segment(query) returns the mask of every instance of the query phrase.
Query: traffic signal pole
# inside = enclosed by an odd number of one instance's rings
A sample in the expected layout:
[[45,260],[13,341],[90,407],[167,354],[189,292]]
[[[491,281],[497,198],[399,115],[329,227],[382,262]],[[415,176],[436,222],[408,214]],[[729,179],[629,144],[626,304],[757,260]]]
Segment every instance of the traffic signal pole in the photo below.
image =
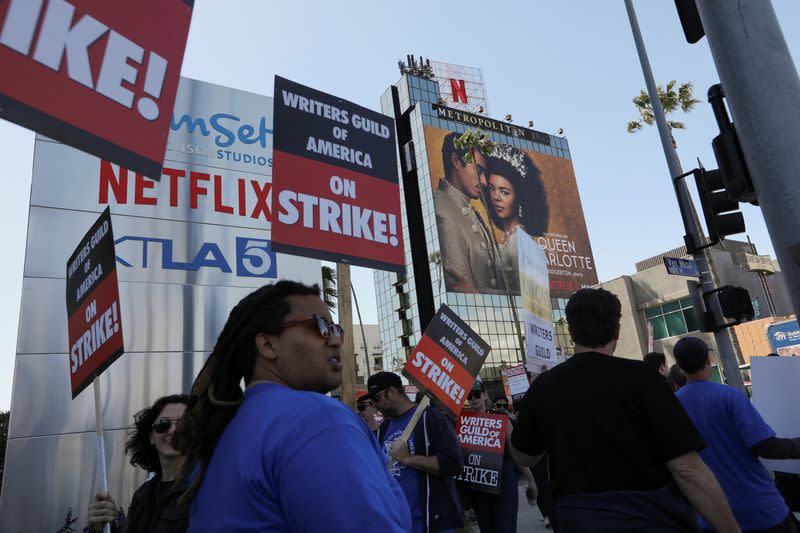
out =
[[[645,80],[647,90],[652,106],[657,127],[672,181],[683,174],[677,153],[672,143],[666,119],[657,92],[656,86],[636,15],[633,6],[632,0],[625,0],[625,4]],[[729,329],[725,328],[714,332],[719,357],[724,369],[726,381],[730,385],[744,391],[744,386]],[[678,180],[675,187],[678,204],[685,227],[698,243],[704,242],[700,225],[693,208],[690,194],[684,180]],[[713,261],[707,248],[694,253],[693,258],[697,262],[700,272],[700,282],[703,292],[709,292],[715,289],[715,278],[713,268]],[[720,322],[725,322],[716,299],[710,299],[711,309]],[[699,317],[704,310],[694,309]]]
[[800,309],[800,184],[798,173],[800,160],[800,81],[771,2],[767,0],[739,0],[735,2],[712,0],[695,0],[739,139],[756,193],[796,314]]

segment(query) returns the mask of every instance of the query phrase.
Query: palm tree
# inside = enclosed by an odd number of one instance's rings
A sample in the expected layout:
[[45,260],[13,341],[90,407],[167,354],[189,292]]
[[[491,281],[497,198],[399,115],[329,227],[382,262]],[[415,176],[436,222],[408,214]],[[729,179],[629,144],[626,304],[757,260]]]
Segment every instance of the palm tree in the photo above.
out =
[[[662,85],[657,85],[657,93],[666,117],[680,108],[682,112],[687,113],[693,109],[696,104],[702,102],[693,96],[693,85],[689,82],[683,83],[675,91],[676,79],[667,83],[666,91]],[[652,126],[655,120],[650,98],[646,91],[642,89],[639,95],[631,100],[640,114],[640,120],[630,121],[627,125],[627,132],[633,133],[642,129],[644,124]],[[678,121],[667,120],[672,146],[677,149],[677,145],[673,135],[673,129],[685,129],[685,123]]]
[[322,266],[322,283],[323,287],[322,291],[323,295],[323,301],[331,311],[336,309],[338,293],[336,287],[336,275],[333,268],[326,266]]

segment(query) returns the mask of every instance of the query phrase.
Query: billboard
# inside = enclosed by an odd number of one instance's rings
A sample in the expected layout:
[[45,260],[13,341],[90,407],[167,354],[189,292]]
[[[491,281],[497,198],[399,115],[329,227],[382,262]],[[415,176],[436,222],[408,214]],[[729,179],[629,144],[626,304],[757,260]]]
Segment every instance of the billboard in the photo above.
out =
[[767,335],[773,353],[777,353],[782,356],[796,356],[800,355],[800,326],[796,319],[778,323],[772,324],[767,327]]
[[4,72],[0,84],[0,116],[97,156],[104,157],[153,177],[159,176],[192,13],[192,0],[141,0],[137,2],[78,2],[70,0],[12,0],[0,4],[0,71]]
[[[520,228],[529,233],[545,252],[549,272],[551,297],[567,297],[579,289],[597,284],[598,280],[572,164],[568,159],[502,144],[495,155],[485,157],[478,153],[477,160],[478,171],[463,162],[462,153],[453,147],[453,140],[458,134],[448,130],[426,125],[424,129],[445,285],[448,292],[479,293],[505,293],[506,287],[515,295],[520,295],[517,261],[516,229]],[[516,127],[521,138],[544,134]],[[490,124],[482,129],[492,129]]]
[[[181,79],[172,118],[163,173],[159,181],[41,136],[36,140],[18,337],[9,432],[0,511],[0,531],[56,531],[70,506],[83,524],[95,486],[96,445],[93,397],[85,392],[70,402],[71,386],[65,363],[68,358],[68,331],[63,304],[65,281],[64,263],[87,230],[107,207],[112,213],[121,320],[126,353],[105,371],[101,381],[109,486],[117,502],[127,502],[144,479],[144,471],[130,467],[124,453],[125,436],[135,413],[162,395],[188,391],[236,302],[255,289],[280,278],[320,284],[320,261],[275,253],[271,246],[272,196],[272,98],[189,79]],[[33,455],[42,459],[33,463],[26,459]]]
[[405,266],[400,220],[400,199],[394,119],[342,99],[276,76],[275,81],[275,122],[278,128],[275,139],[275,179],[277,217],[274,223],[275,245],[279,250],[299,255],[372,268],[404,272]]

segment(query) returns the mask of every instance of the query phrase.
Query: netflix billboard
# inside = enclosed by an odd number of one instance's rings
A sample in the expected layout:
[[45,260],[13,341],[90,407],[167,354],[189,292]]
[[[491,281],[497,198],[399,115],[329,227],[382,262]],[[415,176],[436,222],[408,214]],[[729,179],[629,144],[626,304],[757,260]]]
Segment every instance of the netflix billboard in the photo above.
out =
[[192,12],[192,0],[142,0],[135,2],[114,2],[62,0],[12,0],[0,3],[0,70],[3,74],[0,84],[0,117],[6,119],[97,156],[105,158],[157,179],[160,175]]
[[276,76],[275,81],[273,190],[277,195],[276,216],[273,222],[273,245],[277,251],[371,268],[403,272],[405,268],[402,237],[396,139],[393,119],[339,98]]

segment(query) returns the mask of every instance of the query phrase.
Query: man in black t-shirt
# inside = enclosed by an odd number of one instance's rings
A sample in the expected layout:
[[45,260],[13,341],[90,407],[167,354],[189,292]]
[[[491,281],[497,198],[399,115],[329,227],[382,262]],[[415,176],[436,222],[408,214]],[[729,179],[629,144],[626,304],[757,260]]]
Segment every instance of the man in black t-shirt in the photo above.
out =
[[613,357],[619,335],[621,308],[618,298],[604,289],[582,289],[571,297],[566,308],[566,317],[575,348],[574,356],[536,379],[521,403],[517,428],[512,436],[512,452],[519,463],[534,465],[546,451],[549,457],[559,531],[569,533],[644,531],[653,532],[696,531],[695,515],[682,496],[720,532],[740,532],[718,482],[697,453],[705,444],[686,413],[662,377],[648,369],[641,362]]

